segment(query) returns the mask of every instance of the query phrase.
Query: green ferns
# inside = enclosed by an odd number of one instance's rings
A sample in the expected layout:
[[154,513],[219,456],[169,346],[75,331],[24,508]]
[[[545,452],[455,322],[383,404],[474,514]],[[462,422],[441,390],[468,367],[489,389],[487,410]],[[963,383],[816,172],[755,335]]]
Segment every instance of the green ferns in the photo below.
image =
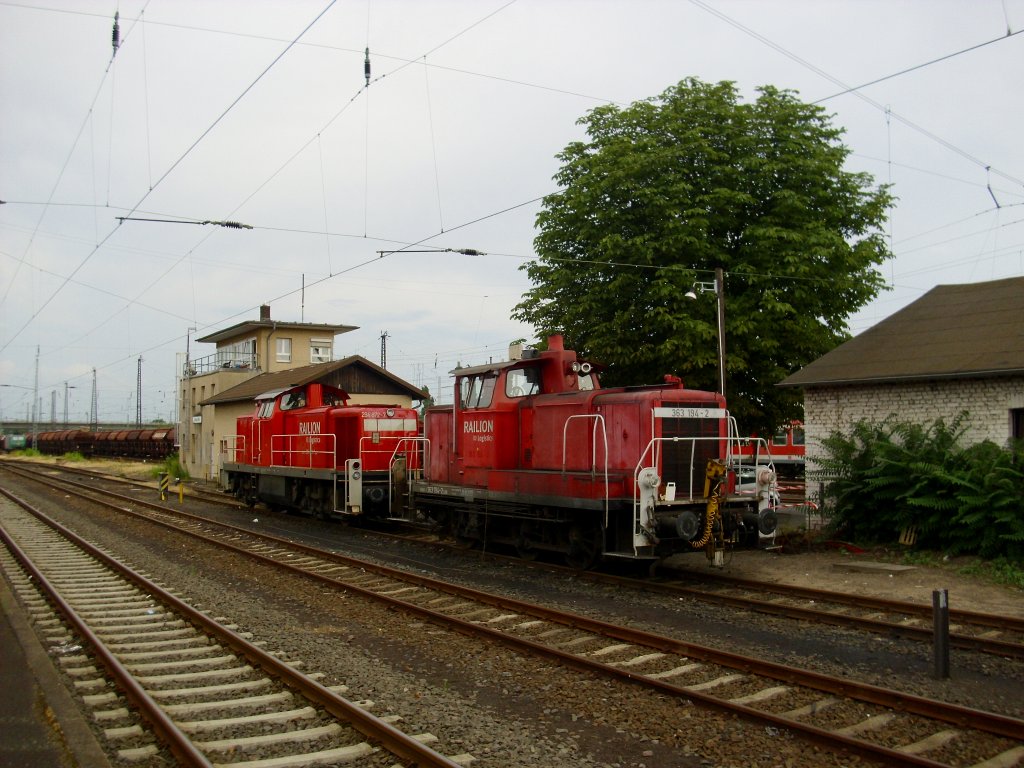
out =
[[849,435],[836,432],[823,442],[824,453],[810,479],[823,482],[822,506],[837,533],[857,541],[887,543],[896,542],[904,531],[915,531],[917,545],[954,554],[975,554],[987,558],[1006,557],[1012,561],[1024,559],[1024,441],[1007,451],[988,441],[964,448],[960,446],[966,412],[948,425],[940,419],[926,426],[889,420],[879,423],[857,422]]

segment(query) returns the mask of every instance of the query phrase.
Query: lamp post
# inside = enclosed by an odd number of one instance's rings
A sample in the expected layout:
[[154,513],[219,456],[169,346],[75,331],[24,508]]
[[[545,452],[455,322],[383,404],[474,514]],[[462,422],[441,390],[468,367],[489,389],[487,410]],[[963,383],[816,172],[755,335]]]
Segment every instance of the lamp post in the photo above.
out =
[[69,385],[68,382],[64,382],[64,403],[63,422],[65,429],[68,425],[68,393],[69,389],[78,388],[73,385]]
[[686,298],[697,299],[697,292],[714,292],[716,296],[717,314],[718,357],[719,377],[719,391],[725,397],[726,376],[725,313],[724,288],[724,273],[722,267],[716,267],[714,282],[694,282],[692,290],[685,294]]

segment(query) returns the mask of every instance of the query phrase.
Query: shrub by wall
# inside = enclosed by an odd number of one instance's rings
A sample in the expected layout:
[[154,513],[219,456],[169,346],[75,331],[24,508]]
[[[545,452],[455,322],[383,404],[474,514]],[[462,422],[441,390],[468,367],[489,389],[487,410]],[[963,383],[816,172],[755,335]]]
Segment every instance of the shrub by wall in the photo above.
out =
[[989,558],[1024,559],[1024,441],[1006,451],[988,440],[965,448],[961,446],[965,413],[948,425],[941,419],[924,425],[888,419],[877,424],[864,420],[856,423],[849,434],[834,431],[822,444],[824,453],[811,477],[823,484],[822,503],[836,535],[852,540],[871,543],[896,543],[904,530],[915,530],[919,546],[955,554],[974,554]]

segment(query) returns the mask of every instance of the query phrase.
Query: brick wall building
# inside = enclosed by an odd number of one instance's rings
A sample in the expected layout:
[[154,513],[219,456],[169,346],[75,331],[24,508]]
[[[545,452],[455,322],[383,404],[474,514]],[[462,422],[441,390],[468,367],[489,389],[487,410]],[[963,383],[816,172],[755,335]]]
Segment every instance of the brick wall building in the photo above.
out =
[[938,286],[908,306],[785,379],[779,386],[803,388],[808,470],[814,470],[814,456],[820,452],[821,441],[836,431],[848,433],[853,424],[863,419],[878,423],[891,416],[900,421],[929,423],[940,417],[949,423],[961,413],[967,411],[965,439],[969,444],[989,440],[1004,447],[1013,439],[1024,438],[1024,277],[975,284]]

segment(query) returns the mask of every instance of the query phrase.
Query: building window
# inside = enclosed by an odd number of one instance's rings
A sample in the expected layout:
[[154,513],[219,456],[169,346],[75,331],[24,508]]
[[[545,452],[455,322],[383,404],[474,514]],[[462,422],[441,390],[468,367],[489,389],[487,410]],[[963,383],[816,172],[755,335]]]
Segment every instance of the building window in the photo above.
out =
[[1024,440],[1024,408],[1010,409],[1010,436],[1011,440]]
[[290,363],[292,358],[292,340],[289,338],[278,338],[276,341],[276,361],[283,363]]
[[310,340],[310,363],[325,363],[331,361],[332,353],[332,342],[327,339],[317,339],[315,338]]

